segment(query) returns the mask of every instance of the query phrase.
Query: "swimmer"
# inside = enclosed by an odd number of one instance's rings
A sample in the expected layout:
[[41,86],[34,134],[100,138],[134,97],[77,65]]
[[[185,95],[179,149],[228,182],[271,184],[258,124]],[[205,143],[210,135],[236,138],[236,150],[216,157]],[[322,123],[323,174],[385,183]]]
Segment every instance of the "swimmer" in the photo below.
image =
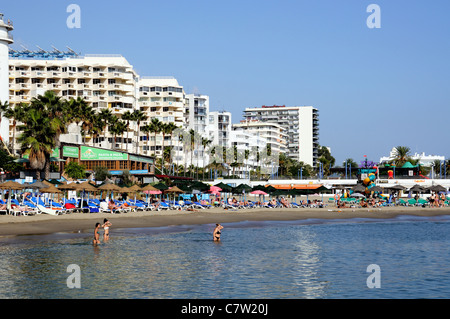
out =
[[220,241],[221,229],[223,229],[223,226],[219,224],[216,224],[216,226],[213,233],[213,240],[216,241]]
[[104,240],[108,240],[109,238],[109,227],[112,226],[112,223],[110,222],[105,218],[103,222],[102,228],[103,226],[104,230]]
[[94,236],[93,244],[95,245],[100,244],[99,235],[99,233],[98,232],[101,225],[100,223],[96,223],[95,225]]

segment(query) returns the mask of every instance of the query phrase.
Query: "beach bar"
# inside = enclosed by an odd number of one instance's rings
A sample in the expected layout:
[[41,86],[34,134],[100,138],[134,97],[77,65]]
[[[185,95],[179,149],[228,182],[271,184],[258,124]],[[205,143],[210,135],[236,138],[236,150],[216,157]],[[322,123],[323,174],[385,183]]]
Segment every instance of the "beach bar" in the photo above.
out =
[[60,160],[60,172],[63,172],[65,165],[72,161],[76,161],[80,164],[85,166],[87,171],[92,171],[97,167],[103,167],[107,168],[111,175],[122,175],[124,171],[128,171],[132,175],[142,179],[154,177],[154,157],[135,154],[121,151],[81,145],[63,143],[55,153]]

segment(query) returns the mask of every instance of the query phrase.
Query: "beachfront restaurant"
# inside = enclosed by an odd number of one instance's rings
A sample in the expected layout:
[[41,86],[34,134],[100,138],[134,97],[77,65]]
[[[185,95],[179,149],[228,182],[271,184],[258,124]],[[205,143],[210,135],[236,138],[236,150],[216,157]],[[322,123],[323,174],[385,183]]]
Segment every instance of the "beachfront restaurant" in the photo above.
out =
[[126,152],[82,145],[70,144],[63,144],[56,152],[56,156],[62,160],[60,170],[62,173],[64,170],[64,166],[72,161],[76,161],[80,164],[85,166],[87,171],[92,171],[97,167],[103,167],[107,168],[110,174],[118,176],[123,174],[124,171],[129,171],[130,174],[141,180],[141,182],[146,182],[154,177],[154,157],[134,154]]

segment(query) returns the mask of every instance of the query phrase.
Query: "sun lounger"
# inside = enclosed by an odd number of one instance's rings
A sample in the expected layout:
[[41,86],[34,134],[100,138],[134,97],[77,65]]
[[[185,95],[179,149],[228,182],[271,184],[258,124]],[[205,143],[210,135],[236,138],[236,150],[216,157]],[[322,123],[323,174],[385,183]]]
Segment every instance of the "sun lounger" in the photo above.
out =
[[49,208],[46,207],[38,204],[37,207],[40,212],[43,213],[51,215],[62,215],[63,213],[62,211]]
[[164,202],[160,202],[160,203],[157,210],[159,211],[160,210],[169,210],[170,208],[169,204],[168,204]]

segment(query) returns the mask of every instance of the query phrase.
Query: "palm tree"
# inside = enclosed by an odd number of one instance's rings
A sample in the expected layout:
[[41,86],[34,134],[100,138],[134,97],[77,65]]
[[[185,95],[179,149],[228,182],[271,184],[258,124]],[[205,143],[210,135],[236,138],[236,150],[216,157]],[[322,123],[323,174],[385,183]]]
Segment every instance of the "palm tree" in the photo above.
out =
[[157,119],[159,118],[153,118],[150,123],[150,132],[154,133],[155,135],[154,147],[154,151],[153,155],[156,159],[156,136],[161,130],[161,122]]
[[134,110],[132,114],[132,120],[137,123],[138,140],[136,144],[136,151],[134,152],[138,153],[138,148],[140,137],[140,124],[142,121],[146,121],[148,118],[148,116],[143,112],[139,110]]
[[[0,126],[1,124],[1,120],[2,122],[3,115],[2,113],[6,111],[9,107],[9,103],[6,99],[6,101],[2,103],[0,100]],[[0,140],[1,138],[3,141],[3,137],[0,136]]]
[[116,139],[118,135],[123,135],[126,130],[127,130],[126,123],[119,119],[114,115],[109,125],[109,131],[113,134],[114,138],[114,142],[113,149],[116,148]]
[[58,134],[57,131],[52,123],[52,120],[47,113],[40,109],[34,108],[29,108],[27,111],[26,116],[21,120],[23,124],[19,125],[18,129],[21,133],[18,137],[18,141],[21,145],[22,152],[29,155],[30,167],[39,171],[45,170],[44,178],[48,179],[50,171],[50,158],[54,148],[55,148]]
[[[179,127],[172,122],[168,122],[170,123],[167,123],[167,134],[169,134],[171,138],[170,139],[170,149],[173,150],[173,146],[172,142],[173,134],[174,131],[179,128]],[[172,160],[172,155],[171,158]]]
[[410,156],[410,148],[406,146],[397,146],[395,149],[395,157],[393,160],[393,161],[397,167],[401,167],[402,166],[409,160]]
[[[128,110],[122,114],[122,120],[126,121],[127,125],[128,128],[129,126],[129,122],[134,120],[134,115]],[[127,143],[126,150],[128,153],[128,129],[127,132]]]
[[148,143],[149,141],[149,133],[151,132],[152,128],[150,124],[147,124],[140,128],[140,131],[146,134],[147,140]]
[[165,123],[161,122],[160,125],[160,131],[162,134],[162,146],[161,163],[161,174],[164,174],[164,145],[165,135],[168,134],[169,130],[168,125]]
[[23,123],[17,127],[21,133],[17,140],[21,145],[21,150],[29,155],[30,165],[33,168],[39,170],[45,170],[45,178],[49,178],[50,170],[50,158],[54,148],[60,145],[60,135],[66,133],[68,125],[71,120],[71,114],[67,111],[65,102],[52,91],[46,91],[43,95],[39,95],[31,100],[30,104],[24,105],[24,112],[23,116],[19,121]]

